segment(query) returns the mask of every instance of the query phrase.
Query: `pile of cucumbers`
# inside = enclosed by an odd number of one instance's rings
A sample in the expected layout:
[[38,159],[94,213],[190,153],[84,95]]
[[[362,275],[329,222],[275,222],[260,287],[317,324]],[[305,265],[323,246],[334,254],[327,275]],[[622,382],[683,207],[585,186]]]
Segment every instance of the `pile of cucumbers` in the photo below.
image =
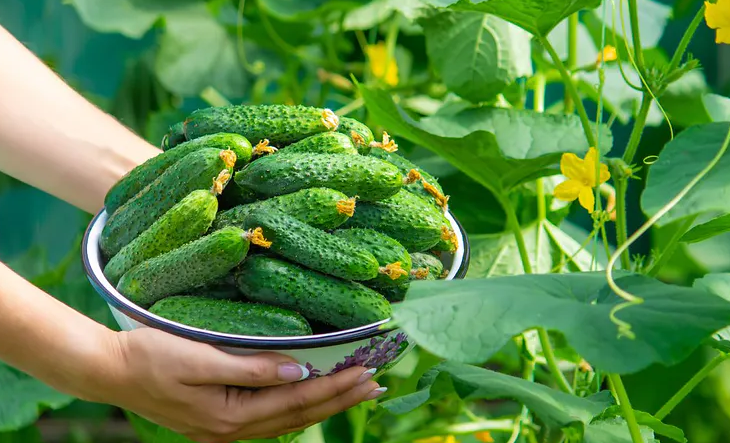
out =
[[298,336],[353,328],[386,319],[391,315],[391,304],[402,300],[412,280],[444,278],[445,272],[438,253],[454,251],[458,247],[455,235],[445,215],[448,200],[435,178],[396,153],[397,145],[384,132],[382,141],[375,141],[370,128],[353,118],[339,117],[326,108],[282,105],[239,105],[195,110],[185,121],[173,125],[162,141],[163,152],[130,171],[111,188],[105,199],[107,218],[100,240],[105,276],[128,300],[164,318],[191,326],[224,333],[264,336]]

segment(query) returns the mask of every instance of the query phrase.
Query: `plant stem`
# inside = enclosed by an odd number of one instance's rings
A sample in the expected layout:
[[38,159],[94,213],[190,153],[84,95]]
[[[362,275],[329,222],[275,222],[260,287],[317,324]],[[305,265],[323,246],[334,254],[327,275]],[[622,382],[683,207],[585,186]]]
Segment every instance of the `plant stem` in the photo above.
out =
[[547,332],[543,327],[537,328],[539,338],[548,367],[554,379],[562,391],[572,394],[573,390],[564,375],[559,368]]
[[640,38],[640,31],[639,26],[637,0],[628,0],[631,27],[633,44],[635,56],[636,64],[638,68],[639,74],[644,75],[644,64],[643,51]]
[[[569,16],[568,25],[568,50],[567,69],[572,71],[576,68],[577,62],[577,31],[579,20],[578,13],[576,12]],[[565,94],[564,99],[565,113],[570,114],[574,112],[575,105],[569,94]]]
[[643,443],[644,441],[641,435],[640,429],[638,424],[623,383],[619,374],[608,374],[609,381],[613,387],[618,398],[617,398],[622,411],[622,414],[627,423],[632,440],[633,443]]
[[[615,181],[616,199],[616,235],[617,245],[623,245],[627,240],[628,235],[627,231],[626,208],[626,201],[627,181],[623,179],[619,179]],[[629,270],[631,265],[628,249],[620,256],[622,269]]]
[[518,249],[525,274],[532,274],[532,268],[521,227],[514,207],[508,196],[499,194],[496,195],[506,214],[507,220],[507,227],[512,232],[515,237]]
[[670,62],[667,72],[670,73],[678,67],[687,48],[697,28],[704,18],[705,7],[705,3],[703,2],[699,10],[685,32]]
[[398,36],[399,32],[399,22],[398,17],[394,12],[391,23],[386,35],[385,40],[386,51],[385,68],[382,78],[386,80],[390,66],[391,60],[393,60],[395,56],[395,49]]
[[[533,88],[534,92],[533,108],[535,112],[542,113],[544,112],[545,102],[546,78],[541,74],[537,74],[534,78],[534,84]],[[536,182],[537,206],[538,218],[539,221],[545,220],[547,212],[544,191],[544,183],[542,178],[538,178]]]
[[642,99],[639,111],[636,117],[623,158],[624,162],[628,165],[632,163],[642,137],[648,114],[653,99],[651,95],[645,92],[642,96]]
[[563,78],[563,82],[566,89],[574,103],[589,145],[595,147],[597,143],[595,136],[591,128],[591,124],[589,120],[584,106],[581,100],[577,89],[570,74],[552,45],[545,37],[538,35],[537,38],[550,55],[553,62]]
[[361,403],[350,410],[348,415],[352,423],[353,443],[363,443],[364,439],[367,419],[367,403]]
[[681,237],[687,232],[696,218],[696,216],[688,218],[675,232],[663,250],[658,260],[651,265],[645,274],[651,277],[655,277],[663,266],[667,263],[674,253]]
[[715,357],[709,362],[698,372],[667,401],[654,416],[659,420],[663,420],[692,390],[719,365],[729,358],[730,358],[730,354],[720,354]]

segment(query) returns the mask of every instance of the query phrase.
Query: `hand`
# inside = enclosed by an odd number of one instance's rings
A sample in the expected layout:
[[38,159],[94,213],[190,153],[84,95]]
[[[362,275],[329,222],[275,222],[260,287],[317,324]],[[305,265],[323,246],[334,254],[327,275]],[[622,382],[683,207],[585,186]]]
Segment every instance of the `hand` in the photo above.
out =
[[[152,328],[143,328],[129,332],[114,333],[111,346],[119,368],[101,395],[103,401],[124,408],[200,443],[229,443],[237,440],[271,438],[306,428],[365,400],[373,399],[386,390],[370,379],[374,371],[361,367],[353,367],[330,376],[294,383],[303,377],[302,369],[289,357],[273,353],[263,353],[251,356],[233,356],[208,345],[183,339]],[[262,388],[257,390],[240,389],[241,386]]]

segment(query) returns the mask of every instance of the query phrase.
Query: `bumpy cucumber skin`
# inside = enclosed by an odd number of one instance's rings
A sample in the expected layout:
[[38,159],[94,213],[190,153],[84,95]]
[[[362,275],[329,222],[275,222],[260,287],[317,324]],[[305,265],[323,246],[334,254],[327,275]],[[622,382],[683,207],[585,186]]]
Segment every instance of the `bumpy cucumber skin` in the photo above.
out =
[[183,122],[178,122],[170,127],[169,131],[163,138],[161,144],[161,149],[164,151],[171,149],[184,142],[187,140],[184,133],[184,126]]
[[[428,274],[425,279],[428,280],[433,280],[440,279],[444,269],[442,261],[435,255],[427,252],[411,253],[412,265],[412,270],[422,269],[424,268],[428,269]],[[416,279],[413,276],[411,280]]]
[[342,227],[346,228],[353,227],[370,228],[394,238],[406,248],[409,253],[428,250],[438,243],[441,237],[441,218],[442,214],[436,206],[431,205],[421,198],[405,190],[402,190],[395,195],[387,199],[375,202],[359,202],[354,214]]
[[112,284],[116,285],[124,273],[141,262],[172,250],[202,236],[210,227],[216,215],[218,207],[217,198],[208,190],[196,190],[189,194],[164,214],[136,238],[121,249],[119,253],[113,256],[104,268],[104,274]]
[[354,147],[351,138],[339,132],[324,132],[306,138],[296,142],[278,151],[275,155],[282,155],[294,153],[319,153],[342,154],[347,154],[358,155],[358,150]]
[[391,303],[397,303],[403,301],[410,286],[410,281],[409,281],[402,284],[395,286],[378,288],[378,292],[379,292]]
[[[362,123],[354,119],[345,117],[341,117],[337,132],[345,134],[351,138],[355,147],[361,155],[368,155],[371,149],[370,145],[374,140],[373,134],[369,127]],[[359,135],[363,142],[364,143],[358,143],[352,136],[352,130]]]
[[[413,163],[404,157],[396,153],[390,153],[382,149],[374,148],[369,155],[386,161],[398,167],[403,174],[407,175],[410,170],[414,169],[420,173],[423,179],[433,186],[443,195],[444,193],[443,189],[436,178]],[[422,197],[431,203],[437,206],[435,198],[424,188],[421,180],[405,185],[404,189]]]
[[406,249],[396,240],[374,230],[365,228],[352,228],[350,229],[340,229],[333,232],[334,235],[369,251],[376,258],[381,268],[398,261],[405,274],[395,279],[381,273],[374,279],[363,283],[373,287],[381,287],[398,286],[408,281],[412,265],[411,258]]
[[372,157],[337,154],[323,154],[295,153],[281,156],[271,155],[257,159],[236,173],[235,181],[238,185],[251,190],[264,197],[270,197],[290,193],[305,188],[326,187],[338,190],[351,197],[357,195],[361,201],[375,201],[387,198],[397,193],[403,186],[403,176],[395,165]]
[[204,135],[221,132],[237,133],[242,135],[254,143],[267,138],[273,146],[280,147],[318,133],[330,131],[322,122],[323,108],[310,107],[298,105],[294,106],[284,105],[232,105],[223,107],[214,107],[196,110],[186,119],[184,127],[185,135],[188,140],[194,139]]
[[378,276],[378,260],[367,250],[319,229],[312,227],[297,219],[278,210],[254,211],[245,217],[243,227],[248,230],[262,227],[263,235],[271,244],[268,250],[304,266],[333,276],[356,281],[370,280]]
[[188,154],[204,148],[231,149],[236,155],[236,162],[235,169],[239,169],[251,160],[252,148],[248,140],[237,134],[215,134],[179,144],[176,148],[162,153],[150,159],[133,169],[116,183],[105,196],[105,208],[108,215],[113,214],[118,208],[129,200],[171,166]]
[[131,301],[145,308],[166,297],[177,294],[205,284],[224,276],[243,261],[249,249],[249,242],[245,237],[245,233],[241,228],[229,227],[214,232],[166,253],[145,261],[136,266],[123,275],[116,288]]
[[227,300],[217,300],[194,295],[182,295],[169,297],[159,301],[148,310],[154,314],[175,322],[198,328],[217,332],[241,335],[258,336],[304,336],[313,334],[311,328],[307,321],[302,315],[290,310],[262,304]]
[[332,230],[346,222],[349,216],[338,211],[337,203],[347,199],[346,195],[338,191],[327,188],[307,188],[295,192],[274,197],[268,199],[237,206],[226,211],[218,213],[212,227],[217,229],[227,226],[236,226],[241,227],[246,216],[252,212],[271,209],[276,209],[296,218],[309,225],[324,230]]
[[163,214],[192,191],[199,189],[211,189],[214,180],[222,170],[226,169],[232,173],[232,169],[227,167],[220,155],[223,151],[219,149],[205,148],[187,155],[170,167],[156,179],[150,183],[109,217],[102,232],[100,240],[100,246],[106,257],[113,257],[125,246],[150,226]]
[[[442,237],[439,241],[431,250],[439,252],[449,252],[454,253],[458,246],[457,240],[453,238],[445,239]],[[437,206],[441,212],[441,225],[447,229],[451,232],[453,232],[452,226],[449,220],[445,216],[442,209]]]
[[290,309],[300,313],[310,321],[317,321],[342,329],[348,329],[373,323],[391,317],[391,307],[387,300],[379,293],[356,282],[338,279],[277,258],[255,255],[248,258],[236,273],[237,286],[249,299]]

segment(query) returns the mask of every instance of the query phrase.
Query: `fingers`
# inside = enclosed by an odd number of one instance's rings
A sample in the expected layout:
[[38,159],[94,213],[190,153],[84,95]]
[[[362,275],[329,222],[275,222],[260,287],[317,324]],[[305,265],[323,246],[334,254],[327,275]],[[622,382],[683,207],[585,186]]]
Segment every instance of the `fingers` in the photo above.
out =
[[212,352],[208,352],[205,356],[199,355],[190,366],[189,374],[183,375],[183,382],[190,385],[224,385],[246,387],[259,387],[274,386],[302,380],[309,376],[309,372],[305,367],[295,363],[293,359],[287,356],[270,352],[244,356],[238,356],[229,354],[211,347]]

